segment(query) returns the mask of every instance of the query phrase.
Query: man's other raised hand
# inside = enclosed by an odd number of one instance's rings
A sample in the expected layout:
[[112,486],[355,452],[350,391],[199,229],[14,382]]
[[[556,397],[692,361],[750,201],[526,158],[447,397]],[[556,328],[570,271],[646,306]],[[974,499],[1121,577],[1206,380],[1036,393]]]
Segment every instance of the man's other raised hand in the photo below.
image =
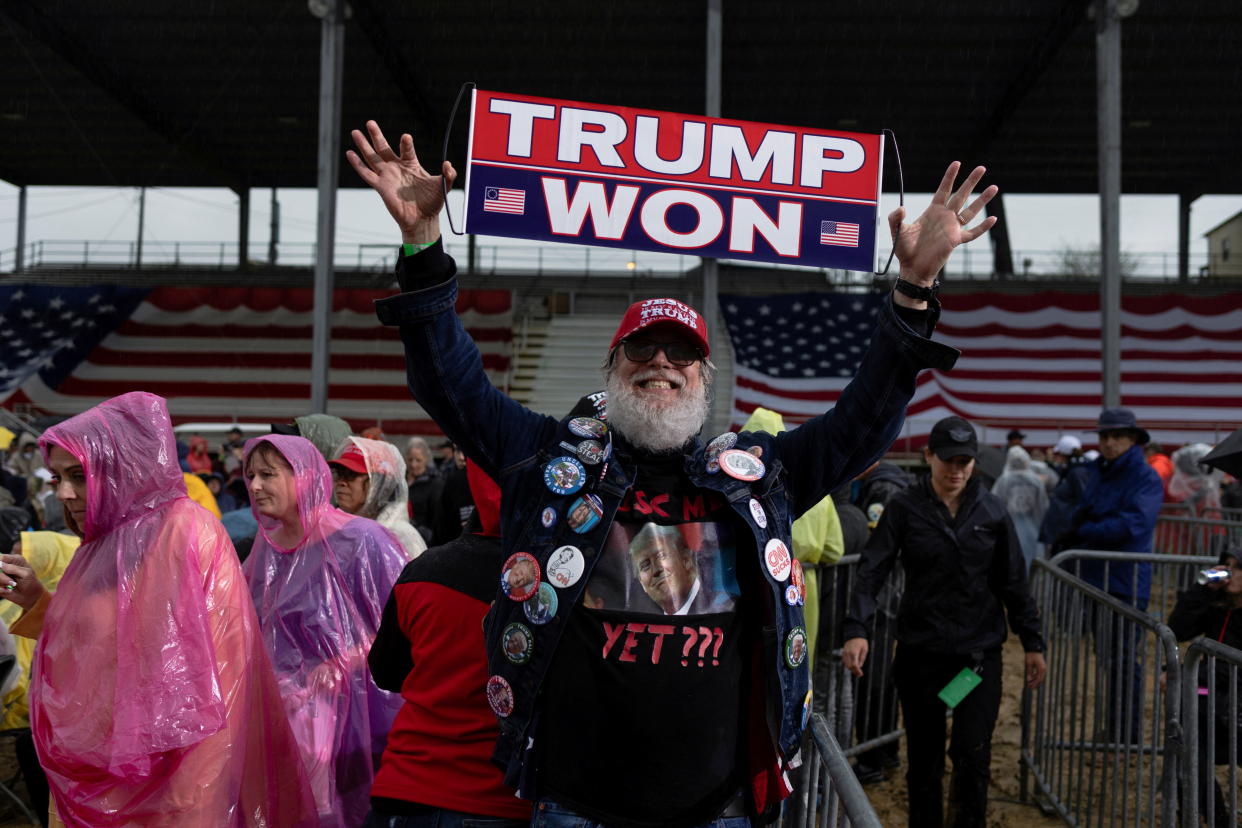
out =
[[440,235],[438,215],[444,204],[444,181],[451,189],[457,173],[448,161],[444,162],[440,175],[432,175],[419,163],[411,134],[401,134],[398,152],[391,147],[375,121],[367,121],[365,134],[359,129],[350,132],[357,151],[346,151],[346,158],[362,180],[376,191],[400,228],[403,242],[416,244],[434,242]]

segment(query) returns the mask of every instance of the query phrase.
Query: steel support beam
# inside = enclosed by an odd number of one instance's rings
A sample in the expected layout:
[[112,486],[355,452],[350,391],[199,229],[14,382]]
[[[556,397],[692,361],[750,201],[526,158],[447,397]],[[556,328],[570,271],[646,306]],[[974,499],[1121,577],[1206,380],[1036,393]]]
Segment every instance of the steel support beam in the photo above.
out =
[[277,264],[280,229],[280,204],[277,197],[277,188],[272,186],[271,194],[268,257],[268,265],[273,267]]
[[327,413],[329,387],[331,322],[333,309],[334,249],[337,192],[339,172],[340,140],[339,128],[341,117],[344,43],[345,39],[345,0],[323,0],[329,9],[322,18],[321,35],[318,155],[318,210],[316,252],[314,274],[314,294],[310,408],[313,413]]
[[1190,221],[1191,208],[1198,195],[1189,193],[1178,193],[1178,280],[1184,283],[1189,281],[1190,275],[1189,269]]
[[979,162],[1008,120],[1035,86],[1083,19],[1083,0],[1062,0],[1061,5],[1048,28],[1040,35],[1031,39],[1031,47],[1025,59],[1019,62],[1003,92],[968,144],[968,151],[963,159],[971,165]]
[[1095,12],[1096,34],[1098,159],[1099,168],[1101,277],[1100,298],[1102,324],[1101,335],[1102,404],[1105,408],[1121,405],[1121,369],[1120,346],[1121,318],[1120,229],[1121,120],[1121,22],[1117,7],[1119,0],[1096,0]]
[[1013,258],[1005,212],[1003,194],[998,193],[986,206],[987,215],[997,217],[997,222],[988,233],[993,253],[993,272],[997,280],[1005,280],[1013,278],[1014,274]]
[[14,272],[22,272],[25,267],[25,254],[27,219],[27,203],[28,189],[26,185],[19,186],[16,236],[16,244]]
[[[721,117],[721,83],[723,42],[722,9],[723,0],[707,0],[706,19],[705,113],[709,117]],[[700,309],[707,327],[709,347],[713,354],[720,354],[721,340],[719,328],[719,269],[718,260],[714,258],[702,258],[702,301]],[[714,431],[718,430],[720,400],[716,399],[711,412],[709,412],[707,425]]]
[[135,258],[134,267],[141,270],[143,259],[143,252],[145,232],[145,205],[146,187],[139,187],[139,206]]
[[250,221],[250,188],[242,188],[236,191],[239,197],[238,262],[238,269],[242,271],[248,270],[249,264],[249,257],[248,253],[250,237],[249,229]]

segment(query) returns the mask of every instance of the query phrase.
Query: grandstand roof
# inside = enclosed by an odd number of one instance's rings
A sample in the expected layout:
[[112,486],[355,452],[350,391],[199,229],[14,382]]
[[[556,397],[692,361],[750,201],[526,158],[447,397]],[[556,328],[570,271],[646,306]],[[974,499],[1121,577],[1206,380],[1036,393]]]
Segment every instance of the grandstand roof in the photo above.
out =
[[[18,185],[315,186],[320,24],[303,0],[220,0],[180,3],[158,0],[0,0],[0,177]],[[1095,35],[1086,0],[836,0],[830,3],[724,0],[723,115],[734,118],[872,132],[891,127],[900,139],[908,187],[929,190],[951,158],[988,164],[1003,191],[1028,193],[1096,192]],[[592,3],[575,0],[352,0],[346,45],[343,131],[373,117],[393,132],[408,130],[436,161],[449,108],[462,81],[502,91],[693,113],[704,110],[705,3],[662,0]],[[1242,67],[1235,50],[1242,10],[1236,0],[1173,4],[1144,0],[1123,25],[1123,193],[1242,193],[1236,138],[1242,131]],[[466,117],[459,117],[456,158],[461,159]],[[342,163],[341,184],[358,186],[351,169]]]

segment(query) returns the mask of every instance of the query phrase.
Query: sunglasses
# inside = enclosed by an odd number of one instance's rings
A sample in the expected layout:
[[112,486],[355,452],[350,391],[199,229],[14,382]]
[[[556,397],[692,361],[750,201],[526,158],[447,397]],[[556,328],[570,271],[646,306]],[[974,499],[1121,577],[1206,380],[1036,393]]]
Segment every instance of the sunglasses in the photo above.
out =
[[666,358],[673,365],[679,367],[686,367],[703,359],[703,353],[701,349],[691,344],[679,341],[661,342],[643,339],[626,339],[621,342],[626,358],[634,362],[641,363],[650,361],[655,355],[657,351],[663,350]]

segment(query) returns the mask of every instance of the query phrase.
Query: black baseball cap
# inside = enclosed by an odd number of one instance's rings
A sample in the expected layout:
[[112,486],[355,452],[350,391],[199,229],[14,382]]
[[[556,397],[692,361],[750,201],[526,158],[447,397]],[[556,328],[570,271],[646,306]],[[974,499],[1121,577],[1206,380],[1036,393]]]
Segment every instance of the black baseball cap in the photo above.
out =
[[951,416],[938,421],[932,428],[928,441],[928,448],[938,457],[943,460],[964,456],[976,459],[978,450],[977,436],[974,427],[962,417]]

